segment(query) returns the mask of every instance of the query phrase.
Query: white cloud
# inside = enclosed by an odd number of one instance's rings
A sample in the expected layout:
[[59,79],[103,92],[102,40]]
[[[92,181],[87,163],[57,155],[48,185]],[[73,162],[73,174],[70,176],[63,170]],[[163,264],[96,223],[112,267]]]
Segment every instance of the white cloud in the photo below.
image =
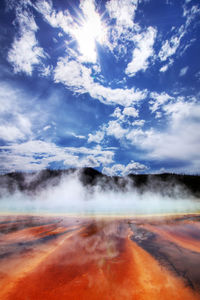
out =
[[77,26],[69,12],[67,10],[63,11],[65,12],[59,11],[58,12],[53,9],[52,1],[44,1],[40,0],[36,2],[34,6],[37,11],[42,14],[45,21],[55,28],[61,28],[65,33],[73,36],[73,33]]
[[13,65],[15,73],[20,72],[24,72],[28,75],[32,75],[33,67],[41,63],[41,59],[45,57],[45,53],[43,49],[39,47],[38,42],[36,38],[35,33],[38,29],[34,19],[32,15],[26,11],[24,13],[17,9],[16,16],[17,21],[19,24],[19,32],[17,37],[15,37],[14,41],[11,48],[8,53],[8,61]]
[[74,60],[68,61],[68,59],[61,58],[58,62],[56,67],[54,71],[54,76],[55,82],[61,82],[67,86],[73,88],[73,90],[80,92],[78,93],[83,93],[87,92],[87,87],[90,87],[92,83],[92,79],[90,78],[91,70],[82,65]]
[[[183,15],[186,19],[186,20],[185,24],[180,27],[177,31],[177,33],[173,35],[170,39],[163,41],[161,49],[158,55],[161,61],[165,61],[170,57],[174,55],[179,47],[182,39],[185,35],[186,34],[188,29],[192,22],[200,13],[200,8],[196,5],[192,6],[192,8],[187,9],[187,5],[183,5]],[[167,64],[160,69],[161,72],[165,72],[168,69]],[[187,45],[186,45],[182,52],[182,53],[179,54],[182,55],[187,48],[191,45],[191,43]]]
[[166,72],[168,69],[169,65],[165,65],[160,68],[160,72]]
[[176,34],[175,34],[168,40],[163,41],[161,49],[158,54],[159,57],[161,61],[165,61],[170,57],[175,54],[180,44],[182,38],[183,38],[187,31],[186,32],[186,27],[182,25],[178,30]]
[[186,19],[186,27],[189,27],[193,20],[197,17],[199,17],[200,13],[200,7],[199,9],[198,5],[194,5],[190,8],[187,8],[187,5],[184,5],[183,8],[183,17],[187,18]]
[[181,77],[185,75],[187,72],[189,68],[188,66],[185,67],[180,70],[179,76],[181,76]]
[[131,124],[134,126],[143,126],[145,124],[145,120],[139,119],[141,120],[136,120]]
[[104,103],[107,104],[113,104],[115,103],[124,106],[129,106],[134,103],[138,102],[142,100],[146,97],[147,93],[147,90],[141,91],[138,89],[130,88],[132,89],[124,89],[118,88],[114,89],[100,85],[95,83],[91,87],[89,91],[90,95],[94,98],[98,99]]
[[23,95],[19,90],[12,88],[8,85],[4,83],[1,83],[0,90],[0,117],[1,121],[0,130],[0,139],[3,139],[5,141],[10,142],[18,140],[24,140],[28,137],[32,136],[32,131],[31,129],[32,125],[28,115],[23,112],[23,107],[21,107],[20,102]]
[[137,110],[133,107],[126,107],[125,109],[124,107],[123,114],[130,117],[135,117],[133,118],[138,117],[138,110]]
[[73,136],[79,139],[86,139],[86,137],[82,135],[78,135],[74,133],[72,133]]
[[[131,122],[126,118],[138,117],[138,110],[137,110],[133,107],[125,107],[122,111],[118,106],[110,116],[116,119],[103,124],[98,131],[95,132],[95,134],[89,134],[88,137],[88,143],[92,142],[101,143],[102,140],[107,136],[112,136],[116,138],[117,139],[121,139],[125,137],[128,131],[128,129],[122,128],[124,124],[127,128],[127,124],[131,125]],[[143,120],[136,120],[138,121],[134,124],[138,126],[143,126],[145,121]]]
[[51,125],[48,125],[44,127],[43,130],[46,131],[51,128]]
[[51,74],[53,70],[53,67],[49,65],[45,66],[46,65],[42,65],[39,69],[40,75],[43,77],[49,77]]
[[107,135],[109,135],[113,136],[117,139],[121,139],[122,138],[126,135],[127,131],[127,129],[122,128],[120,124],[116,120],[114,121],[109,121],[108,126],[106,130]]
[[80,7],[83,13],[83,20],[81,26],[75,30],[75,37],[78,42],[79,46],[79,51],[80,51],[82,55],[81,60],[87,62],[91,62],[95,63],[97,59],[96,42],[102,44],[106,43],[107,37],[107,29],[105,25],[103,23],[101,17],[95,9],[95,1],[91,0],[85,0],[80,2]]
[[159,55],[160,60],[162,61],[166,61],[168,57],[169,57],[175,54],[178,47],[179,47],[181,38],[177,36],[173,36],[170,40],[166,40],[162,45],[162,47],[158,55]]
[[113,54],[117,60],[120,59],[127,54],[128,47],[133,45],[132,38],[134,34],[140,30],[140,26],[134,22],[135,13],[137,9],[138,4],[139,0],[112,0],[106,2],[106,9],[109,17],[109,21],[107,23],[107,40],[105,44]]
[[157,161],[162,160],[168,159],[179,161],[183,161],[189,165],[193,164],[193,166],[198,170],[200,163],[200,130],[199,132],[200,121],[199,117],[200,113],[200,104],[193,102],[185,102],[181,99],[174,103],[169,103],[163,106],[163,110],[168,117],[168,122],[166,127],[164,131],[159,131],[155,129],[141,130],[143,129],[135,129],[131,131],[126,135],[127,139],[131,141],[133,145],[147,152],[146,157],[157,160]]
[[23,171],[39,170],[48,167],[50,163],[63,161],[63,164],[68,167],[83,167],[87,166],[96,167],[113,163],[114,152],[109,150],[102,150],[101,147],[98,147],[91,149],[83,147],[78,148],[72,147],[59,147],[53,143],[37,140],[33,140],[24,143],[18,144],[14,144],[0,147],[1,150],[0,155],[0,159],[3,170],[8,171],[20,170]]
[[195,75],[195,76],[199,81],[200,79],[200,71],[198,71]]
[[2,139],[6,141],[14,141],[20,139],[24,139],[25,137],[23,133],[17,128],[13,126],[11,126],[1,125],[0,128],[0,139]]
[[[37,1],[35,6],[36,10],[42,14],[46,22],[48,22],[52,27],[57,28],[61,28],[65,33],[69,35],[71,39],[76,40],[78,44],[79,58],[80,61],[85,62],[96,63],[97,59],[96,42],[102,44],[106,43],[107,39],[107,32],[106,27],[103,23],[101,17],[98,13],[95,8],[95,2],[92,0],[84,0],[80,2],[80,8],[82,12],[79,16],[78,20],[74,19],[68,10],[56,12],[53,8],[51,2],[43,1]],[[70,49],[70,47],[67,48]]]
[[118,106],[111,115],[111,117],[117,118],[119,120],[123,120],[124,117],[120,108]]
[[168,63],[161,67],[159,71],[162,72],[166,72],[170,66],[174,63],[174,59],[170,58],[168,62]]
[[[16,8],[16,1],[14,0],[9,0],[5,2],[6,7],[6,11],[7,9],[8,11]],[[17,3],[19,6],[20,7],[25,7],[25,8],[29,5],[31,6],[32,5],[31,0],[18,0]]]
[[74,60],[69,61],[67,58],[60,58],[55,69],[54,74],[54,78],[55,82],[60,82],[64,84],[71,89],[76,92],[83,93],[89,93],[91,97],[97,99],[105,104],[119,104],[123,106],[129,106],[133,103],[137,102],[145,98],[147,94],[146,90],[142,91],[133,88],[129,89],[121,89],[119,88],[113,89],[109,87],[106,87],[95,82],[91,76],[91,69],[84,66],[78,62]]
[[155,118],[156,119],[160,119],[162,117],[162,113],[160,111],[156,111]]
[[132,28],[134,24],[134,20],[135,12],[137,8],[138,0],[111,0],[106,3],[106,8],[108,12],[111,19],[115,19],[116,21],[117,26],[121,27],[125,27]]
[[133,76],[139,71],[144,71],[148,68],[149,64],[149,59],[154,53],[153,47],[155,40],[157,32],[155,28],[151,27],[148,27],[147,31],[140,34],[134,35],[133,40],[136,46],[134,50],[133,49],[132,61],[128,64],[126,69],[125,72],[128,76]]
[[150,110],[153,112],[155,112],[159,109],[167,102],[169,102],[167,101],[174,98],[172,97],[166,93],[164,92],[163,92],[160,94],[156,92],[152,92],[150,95],[151,100],[149,102],[150,106]]
[[[88,143],[93,142],[99,143],[107,136],[112,136],[119,140],[125,137],[128,132],[127,124],[131,125],[142,126],[143,126],[145,122],[144,120],[138,120],[132,123],[127,119],[131,117],[135,117],[134,118],[138,117],[138,110],[137,110],[133,107],[127,107],[123,109],[123,112],[118,106],[110,116],[116,119],[103,124],[98,131],[97,130],[95,134],[89,134]],[[123,127],[125,124],[126,128]]]
[[110,176],[121,175],[121,176],[125,176],[131,173],[136,173],[136,174],[141,171],[147,170],[149,168],[143,164],[142,164],[138,162],[131,161],[128,165],[119,164],[115,164],[111,167],[104,167],[102,171],[104,173]]
[[88,143],[94,142],[96,143],[100,143],[104,138],[105,132],[103,131],[99,131],[101,130],[95,132],[97,133],[94,134],[89,134],[88,137]]
[[21,95],[18,90],[13,89],[8,85],[2,82],[1,81],[0,90],[0,113],[2,116],[3,118],[3,114],[6,114],[13,110],[15,111],[17,107],[17,106],[16,102],[19,97],[21,97]]

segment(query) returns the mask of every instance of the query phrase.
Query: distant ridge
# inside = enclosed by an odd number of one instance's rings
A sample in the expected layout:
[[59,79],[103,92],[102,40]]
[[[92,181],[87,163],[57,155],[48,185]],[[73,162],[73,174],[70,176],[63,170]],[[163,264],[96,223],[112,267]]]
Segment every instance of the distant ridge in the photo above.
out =
[[166,173],[160,174],[130,174],[124,177],[114,176],[108,176],[92,168],[72,169],[64,170],[56,170],[46,169],[39,172],[28,173],[22,172],[13,172],[2,175],[0,175],[0,195],[2,195],[6,188],[11,194],[17,190],[24,192],[37,192],[44,188],[48,187],[48,185],[55,186],[59,184],[60,180],[66,176],[72,176],[76,173],[81,183],[85,186],[90,187],[94,187],[98,185],[103,189],[107,190],[112,189],[123,191],[127,190],[130,187],[137,189],[141,192],[147,191],[157,192],[171,196],[179,191],[192,194],[196,198],[200,197],[200,175],[186,175]]

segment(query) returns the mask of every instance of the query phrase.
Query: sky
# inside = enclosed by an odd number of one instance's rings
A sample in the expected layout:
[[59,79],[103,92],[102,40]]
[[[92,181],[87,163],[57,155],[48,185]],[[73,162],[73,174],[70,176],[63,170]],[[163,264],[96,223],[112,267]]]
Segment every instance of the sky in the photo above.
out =
[[84,0],[80,1],[72,0],[3,0],[0,5],[0,172],[25,171],[38,171],[46,168],[59,169],[92,167],[106,174],[124,176],[130,173],[157,173],[168,172],[194,174],[199,173],[200,161],[200,56],[200,2],[191,0],[114,0],[102,1]]

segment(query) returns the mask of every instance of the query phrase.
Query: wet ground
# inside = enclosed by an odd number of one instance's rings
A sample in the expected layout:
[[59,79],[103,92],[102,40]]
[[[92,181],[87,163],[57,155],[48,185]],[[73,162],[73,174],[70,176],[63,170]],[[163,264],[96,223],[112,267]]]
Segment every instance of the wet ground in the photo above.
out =
[[163,299],[200,299],[200,215],[195,215],[156,217],[121,218],[67,217],[27,216],[13,216],[0,216],[0,299],[30,300],[53,299],[85,299],[117,300],[124,299]]

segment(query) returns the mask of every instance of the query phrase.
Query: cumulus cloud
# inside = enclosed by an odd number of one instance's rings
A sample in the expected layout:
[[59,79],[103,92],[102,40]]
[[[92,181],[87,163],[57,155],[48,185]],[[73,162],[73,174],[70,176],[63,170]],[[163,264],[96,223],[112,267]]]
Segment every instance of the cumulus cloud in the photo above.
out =
[[92,71],[88,68],[79,63],[74,60],[69,61],[67,58],[60,58],[54,71],[54,78],[55,82],[61,82],[65,84],[68,87],[72,88],[74,91],[78,91],[79,93],[83,93],[87,92],[87,87],[91,86],[92,82],[92,78],[90,76]]
[[104,167],[102,171],[104,173],[110,176],[120,175],[121,176],[125,176],[131,173],[135,173],[136,174],[142,171],[144,171],[148,169],[148,167],[143,164],[142,164],[138,162],[131,161],[130,163],[126,165],[120,164],[115,164],[110,167]]
[[140,34],[134,35],[133,40],[136,46],[134,50],[133,49],[132,61],[128,64],[126,69],[125,72],[128,76],[133,76],[139,71],[144,71],[148,68],[149,64],[149,58],[153,56],[154,52],[153,47],[155,40],[157,32],[156,29],[152,27],[148,27],[147,31],[143,32]]
[[93,134],[89,134],[88,142],[94,142],[99,143],[105,138],[109,136],[116,137],[114,138],[120,140],[124,138],[125,138],[126,134],[128,133],[129,129],[127,125],[131,126],[143,126],[145,122],[144,120],[135,120],[137,121],[130,123],[130,119],[138,117],[139,111],[133,107],[125,107],[122,111],[118,106],[110,116],[116,120],[113,120],[107,122],[109,123],[105,123]]
[[147,152],[147,157],[158,161],[167,159],[185,162],[188,167],[193,165],[193,172],[199,168],[200,160],[200,156],[199,152],[200,146],[200,135],[199,131],[200,121],[199,122],[200,105],[194,101],[184,102],[183,99],[179,99],[174,103],[168,103],[163,106],[163,110],[168,118],[168,124],[164,130],[160,131],[152,128],[147,130],[137,129],[131,130],[126,136],[128,140],[130,140],[133,145]]
[[138,117],[139,111],[138,113],[138,109],[137,111],[134,107],[126,107],[125,109],[124,107],[123,114],[127,116],[133,117],[135,117],[133,118]]
[[111,115],[111,117],[117,118],[119,120],[123,120],[124,116],[122,113],[121,109],[118,107],[117,107]]
[[94,134],[89,134],[88,137],[88,143],[94,142],[96,143],[100,143],[104,138],[105,132],[103,131],[99,131],[101,130],[98,131]]
[[13,141],[17,140],[24,139],[25,136],[24,135],[19,129],[14,126],[5,125],[1,125],[0,128],[0,139],[3,139],[5,141]]
[[118,122],[124,123],[128,123],[130,117],[134,118],[138,117],[139,113],[139,110],[134,107],[125,107],[122,111],[118,106],[110,116],[117,119]]
[[107,136],[108,135],[113,136],[117,139],[120,139],[124,137],[127,132],[127,129],[124,129],[117,120],[113,121],[109,121],[108,126],[106,129]]

